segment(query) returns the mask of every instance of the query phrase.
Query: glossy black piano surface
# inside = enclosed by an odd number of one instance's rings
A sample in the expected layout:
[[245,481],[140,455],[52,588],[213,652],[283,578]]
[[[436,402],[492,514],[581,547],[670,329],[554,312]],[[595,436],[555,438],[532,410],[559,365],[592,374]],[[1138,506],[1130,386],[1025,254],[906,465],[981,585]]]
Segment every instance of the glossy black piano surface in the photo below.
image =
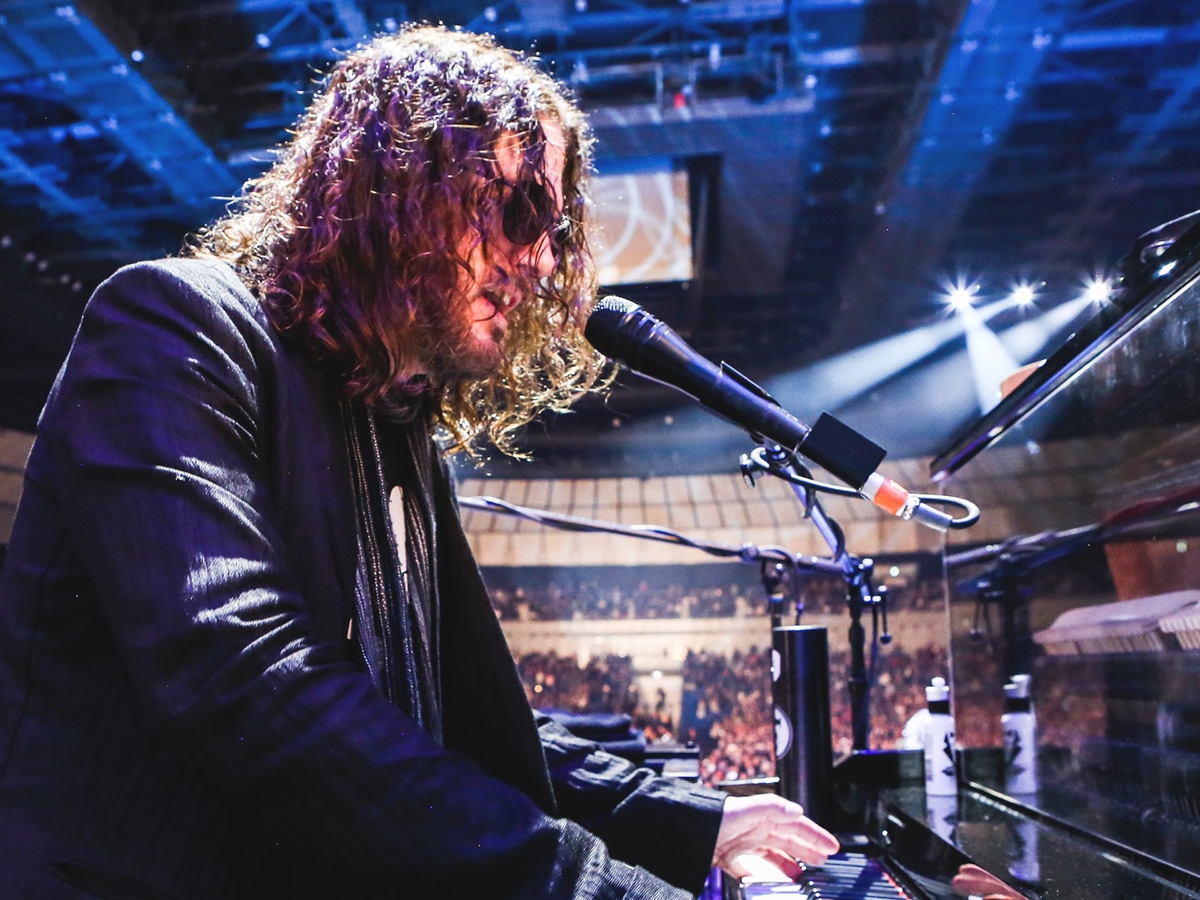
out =
[[[933,463],[932,472],[948,493],[969,497],[984,509],[979,529],[950,534],[945,549],[956,733],[969,762],[964,774],[971,787],[960,798],[952,840],[985,867],[1008,868],[1023,854],[1032,895],[1047,897],[1200,897],[1200,631],[1200,512],[1200,232],[1194,227],[1169,245],[1160,242],[1130,255],[1118,293],[1028,380],[953,442]],[[1035,791],[1008,794],[998,749],[1004,682],[1018,672],[1031,674],[1038,723]]]
[[796,882],[737,884],[715,872],[702,900],[748,900],[773,897],[833,898],[837,900],[945,900],[981,896],[954,879],[972,867],[989,875],[994,884],[986,896],[1014,900],[1180,900],[1200,897],[1200,878],[1119,844],[1098,831],[1089,831],[1050,819],[1032,808],[1022,808],[1002,793],[979,784],[964,787],[957,797],[927,797],[921,784],[885,788],[843,783],[838,815],[843,826],[857,816],[863,832],[840,832],[844,850],[825,867],[809,867]]
[[[1200,233],[1193,229],[1171,244],[1133,255],[1119,293],[1018,389],[959,436],[935,460],[931,472],[948,494],[972,499],[984,512],[977,527],[947,535],[945,565],[953,708],[961,765],[958,797],[926,797],[917,758],[899,752],[859,753],[835,767],[836,803],[827,826],[864,844],[850,848],[886,875],[878,891],[899,888],[915,900],[967,896],[951,882],[966,865],[978,865],[1000,881],[1010,896],[1041,900],[1175,900],[1200,897]],[[1000,729],[1005,684],[1014,674],[1031,674],[1038,723],[1035,791],[1008,792]],[[810,888],[748,886],[740,896],[821,896]],[[1163,612],[1162,598],[1184,603],[1175,617]]]

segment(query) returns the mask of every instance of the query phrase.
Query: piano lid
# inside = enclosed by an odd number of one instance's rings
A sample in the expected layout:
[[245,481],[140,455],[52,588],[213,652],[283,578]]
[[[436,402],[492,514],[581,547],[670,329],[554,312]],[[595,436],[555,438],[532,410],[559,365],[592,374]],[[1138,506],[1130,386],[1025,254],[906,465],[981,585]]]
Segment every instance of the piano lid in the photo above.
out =
[[[1150,231],[1140,238],[1121,266],[1122,272],[1113,296],[1058,349],[1037,367],[991,410],[955,437],[931,463],[931,475],[937,482],[945,479],[1085,373],[1091,367],[1100,365],[1102,370],[1089,377],[1106,386],[1108,379],[1102,365],[1106,359],[1110,365],[1129,360],[1134,354],[1113,352],[1129,335],[1176,300],[1185,286],[1200,278],[1200,210]],[[1171,395],[1161,378],[1172,374],[1169,368],[1152,366],[1152,359],[1143,359],[1143,364],[1121,374],[1126,391],[1153,389],[1168,402]],[[1072,416],[1054,415],[1056,433],[1042,437],[1086,436],[1096,423],[1081,423]],[[1198,314],[1192,311],[1181,313],[1191,324]],[[1164,352],[1175,349],[1169,340]]]

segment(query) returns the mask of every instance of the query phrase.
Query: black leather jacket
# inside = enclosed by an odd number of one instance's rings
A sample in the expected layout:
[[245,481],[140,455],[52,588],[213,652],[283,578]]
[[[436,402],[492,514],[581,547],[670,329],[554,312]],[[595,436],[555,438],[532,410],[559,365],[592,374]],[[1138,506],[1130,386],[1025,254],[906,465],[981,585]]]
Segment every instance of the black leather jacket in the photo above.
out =
[[[221,898],[438,896],[676,898],[701,889],[719,825],[721,796],[706,789],[657,778],[559,732],[539,734],[457,516],[452,486],[442,466],[435,467],[442,743],[376,690],[346,629],[355,607],[356,523],[339,402],[301,355],[286,346],[229,266],[213,261],[177,260],[126,267],[97,290],[40,420],[0,587],[0,896]],[[643,866],[687,890],[671,888]]]

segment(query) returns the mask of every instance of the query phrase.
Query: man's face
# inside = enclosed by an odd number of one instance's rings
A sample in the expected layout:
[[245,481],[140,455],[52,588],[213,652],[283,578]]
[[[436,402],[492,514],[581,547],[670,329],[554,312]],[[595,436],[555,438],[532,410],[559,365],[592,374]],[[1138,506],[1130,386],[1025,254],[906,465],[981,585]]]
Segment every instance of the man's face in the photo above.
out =
[[[461,302],[469,321],[469,339],[446,362],[455,376],[463,378],[482,378],[494,373],[503,359],[502,345],[507,328],[507,315],[525,298],[518,293],[528,278],[547,278],[553,273],[556,263],[551,236],[547,231],[537,235],[532,243],[516,243],[498,221],[487,235],[490,260],[479,235],[471,231],[461,240],[460,251],[468,262],[468,270],[460,273],[456,300]],[[546,142],[544,157],[545,189],[556,213],[555,220],[561,217],[566,144],[561,126],[552,120],[542,120]],[[497,144],[496,155],[499,172],[507,182],[516,186],[521,180],[522,152],[516,135],[507,135]],[[496,269],[526,275],[525,279],[502,279]]]

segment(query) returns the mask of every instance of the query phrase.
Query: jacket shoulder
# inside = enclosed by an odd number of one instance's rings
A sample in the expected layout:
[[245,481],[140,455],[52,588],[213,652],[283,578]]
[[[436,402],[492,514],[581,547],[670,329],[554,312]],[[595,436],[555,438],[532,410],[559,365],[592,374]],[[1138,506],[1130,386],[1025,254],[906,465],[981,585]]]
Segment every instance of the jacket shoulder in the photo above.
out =
[[266,314],[258,300],[227,263],[216,259],[184,258],[167,258],[135,263],[121,267],[96,290],[98,295],[128,292],[144,302],[155,298],[168,299],[183,306],[190,302],[221,309],[234,316],[247,316],[266,324]]

